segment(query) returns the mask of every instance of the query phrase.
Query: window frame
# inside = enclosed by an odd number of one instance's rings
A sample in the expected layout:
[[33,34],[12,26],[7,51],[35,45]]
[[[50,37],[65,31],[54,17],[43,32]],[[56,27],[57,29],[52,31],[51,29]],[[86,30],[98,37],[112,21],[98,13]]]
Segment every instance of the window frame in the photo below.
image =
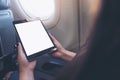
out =
[[[47,19],[42,20],[46,28],[49,29],[54,28],[58,22],[60,18],[60,8],[61,0],[55,0],[55,11],[54,15],[53,15]],[[25,11],[21,5],[22,4],[18,1],[20,0],[12,0],[14,4],[14,8],[15,6],[14,10],[16,14],[20,17],[21,17],[25,19],[28,21],[36,19],[35,17],[32,17]],[[38,19],[38,18],[37,17],[37,19]],[[39,17],[39,19],[40,19],[40,18]]]

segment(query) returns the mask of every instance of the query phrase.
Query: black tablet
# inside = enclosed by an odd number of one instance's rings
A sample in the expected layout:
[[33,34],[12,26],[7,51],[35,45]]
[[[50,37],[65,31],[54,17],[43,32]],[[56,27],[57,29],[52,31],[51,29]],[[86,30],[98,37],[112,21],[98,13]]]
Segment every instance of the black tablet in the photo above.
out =
[[36,20],[27,22],[17,21],[12,23],[14,24],[17,35],[16,35],[18,42],[21,42],[22,46],[26,56],[29,61],[32,60],[33,60],[37,57],[43,54],[50,53],[52,53],[56,51],[57,49],[54,44],[52,40],[47,31],[40,20]]

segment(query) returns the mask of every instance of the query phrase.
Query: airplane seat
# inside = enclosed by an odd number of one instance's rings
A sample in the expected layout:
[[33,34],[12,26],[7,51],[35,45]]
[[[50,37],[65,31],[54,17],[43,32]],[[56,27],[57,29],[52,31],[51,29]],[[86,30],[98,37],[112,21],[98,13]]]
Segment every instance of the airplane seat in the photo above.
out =
[[2,55],[6,55],[10,53],[13,53],[14,51],[14,46],[16,41],[15,38],[15,33],[14,28],[12,23],[14,20],[14,18],[12,12],[9,8],[10,8],[10,0],[0,0],[0,34],[3,47],[3,51]]
[[15,60],[13,60],[13,56],[9,55],[15,52],[16,54],[15,50],[14,45],[15,47],[16,41],[15,32],[14,27],[12,23],[14,19],[12,12],[10,9],[10,1],[12,0],[0,0],[0,80],[4,75],[4,74],[13,68],[14,64],[13,64]]

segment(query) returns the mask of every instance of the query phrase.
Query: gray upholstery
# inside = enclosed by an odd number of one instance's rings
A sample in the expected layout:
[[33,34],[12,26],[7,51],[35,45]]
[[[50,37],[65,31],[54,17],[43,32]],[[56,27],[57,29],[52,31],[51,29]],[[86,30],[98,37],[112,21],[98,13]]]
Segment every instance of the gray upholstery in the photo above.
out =
[[9,6],[10,0],[0,0],[0,34],[3,45],[4,51],[3,55],[4,54],[8,54],[13,52],[14,51],[15,39],[15,33],[13,24],[12,24],[14,19],[13,16],[12,12],[9,8]]
[[8,9],[10,5],[10,0],[0,0],[0,10],[4,9]]
[[0,62],[1,60],[0,65],[0,69],[1,67],[0,74],[0,80],[4,77],[7,72],[11,70],[11,72],[14,68],[15,70],[15,60],[16,56],[15,54],[13,55],[12,53],[17,53],[15,47],[14,47],[16,43],[16,40],[14,27],[12,23],[13,23],[14,18],[12,12],[9,8],[9,1],[11,0],[0,0]]

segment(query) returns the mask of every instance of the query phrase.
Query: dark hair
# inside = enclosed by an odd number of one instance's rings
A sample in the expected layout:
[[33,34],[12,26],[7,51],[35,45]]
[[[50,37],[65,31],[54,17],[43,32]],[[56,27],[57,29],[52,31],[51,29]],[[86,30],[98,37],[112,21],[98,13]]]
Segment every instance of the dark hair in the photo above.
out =
[[120,0],[102,0],[102,8],[98,18],[95,26],[93,35],[92,40],[91,40],[89,45],[88,46],[84,56],[82,57],[78,55],[73,60],[73,61],[69,63],[65,69],[63,69],[62,73],[57,78],[57,80],[120,80],[120,8]]

